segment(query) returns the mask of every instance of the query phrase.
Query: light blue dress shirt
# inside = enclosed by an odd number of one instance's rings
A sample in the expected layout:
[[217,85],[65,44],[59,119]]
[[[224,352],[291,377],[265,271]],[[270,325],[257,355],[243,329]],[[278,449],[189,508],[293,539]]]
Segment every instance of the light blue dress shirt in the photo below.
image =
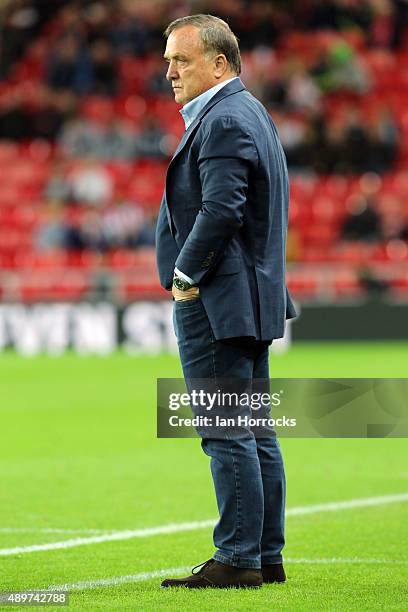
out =
[[189,102],[184,105],[180,111],[185,123],[185,129],[187,130],[204,107],[218,91],[222,89],[225,85],[239,77],[234,77],[216,85],[198,96]]
[[[180,111],[184,121],[186,130],[188,129],[200,112],[216,93],[229,83],[239,77],[234,77],[216,85],[198,96],[184,105]],[[176,275],[185,280],[191,284],[195,284],[193,279],[189,277],[176,268],[175,269]]]

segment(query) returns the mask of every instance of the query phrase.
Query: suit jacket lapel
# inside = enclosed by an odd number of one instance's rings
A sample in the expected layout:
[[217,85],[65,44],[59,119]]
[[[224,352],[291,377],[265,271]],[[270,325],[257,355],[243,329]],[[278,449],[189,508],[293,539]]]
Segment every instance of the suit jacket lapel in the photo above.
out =
[[229,83],[215,94],[204,107],[189,127],[184,133],[169,164],[170,165],[185,147],[190,137],[195,131],[202,119],[208,112],[211,108],[221,100],[233,94],[246,89],[241,80],[239,78]]
[[175,159],[184,147],[186,144],[189,138],[195,130],[198,125],[199,125],[200,121],[199,117],[196,117],[196,118],[189,127],[184,133],[176,149],[175,153],[174,153],[170,163]]
[[163,194],[162,199],[161,206],[163,206],[165,210],[171,234],[174,236],[174,230],[173,223],[167,203],[166,193],[166,189],[165,188]]

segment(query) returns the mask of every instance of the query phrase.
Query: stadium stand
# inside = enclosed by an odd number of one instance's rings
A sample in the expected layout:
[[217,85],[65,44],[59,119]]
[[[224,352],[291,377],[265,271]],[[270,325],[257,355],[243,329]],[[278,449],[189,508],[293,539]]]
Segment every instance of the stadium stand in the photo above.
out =
[[[163,295],[155,272],[154,225],[163,189],[166,166],[183,131],[183,123],[164,78],[162,29],[170,19],[193,11],[212,12],[227,19],[240,38],[243,57],[243,81],[264,102],[278,126],[291,170],[291,205],[288,244],[288,286],[298,300],[354,300],[370,292],[388,292],[400,300],[408,300],[408,4],[402,0],[271,2],[228,1],[206,2],[127,1],[43,2],[23,0],[0,5],[3,59],[0,84],[0,296],[3,301],[36,301],[98,299],[101,295],[120,302]],[[20,36],[12,43],[16,29]]]

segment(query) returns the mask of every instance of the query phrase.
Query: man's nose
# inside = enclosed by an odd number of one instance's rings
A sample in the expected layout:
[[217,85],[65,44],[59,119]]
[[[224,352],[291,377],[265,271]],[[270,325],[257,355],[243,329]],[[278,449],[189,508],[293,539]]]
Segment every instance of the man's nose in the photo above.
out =
[[176,78],[177,76],[177,72],[175,68],[175,66],[173,62],[169,62],[167,71],[166,75],[166,79],[170,81],[171,80]]

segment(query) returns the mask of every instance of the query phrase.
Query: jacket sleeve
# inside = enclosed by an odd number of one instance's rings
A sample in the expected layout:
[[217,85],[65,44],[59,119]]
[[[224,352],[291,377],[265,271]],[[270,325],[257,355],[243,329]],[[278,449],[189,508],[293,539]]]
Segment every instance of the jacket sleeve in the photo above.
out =
[[248,180],[251,165],[258,165],[258,153],[250,135],[235,117],[217,117],[208,127],[202,141],[198,156],[198,163],[202,192],[202,207],[176,261],[176,267],[198,283],[214,268],[222,256],[227,244],[242,225],[247,200]]
[[170,290],[172,285],[173,276],[175,261],[179,253],[179,250],[171,233],[167,217],[166,210],[167,205],[163,197],[160,208],[156,228],[155,242],[156,244],[156,254],[157,266],[159,274],[160,282],[163,288]]

